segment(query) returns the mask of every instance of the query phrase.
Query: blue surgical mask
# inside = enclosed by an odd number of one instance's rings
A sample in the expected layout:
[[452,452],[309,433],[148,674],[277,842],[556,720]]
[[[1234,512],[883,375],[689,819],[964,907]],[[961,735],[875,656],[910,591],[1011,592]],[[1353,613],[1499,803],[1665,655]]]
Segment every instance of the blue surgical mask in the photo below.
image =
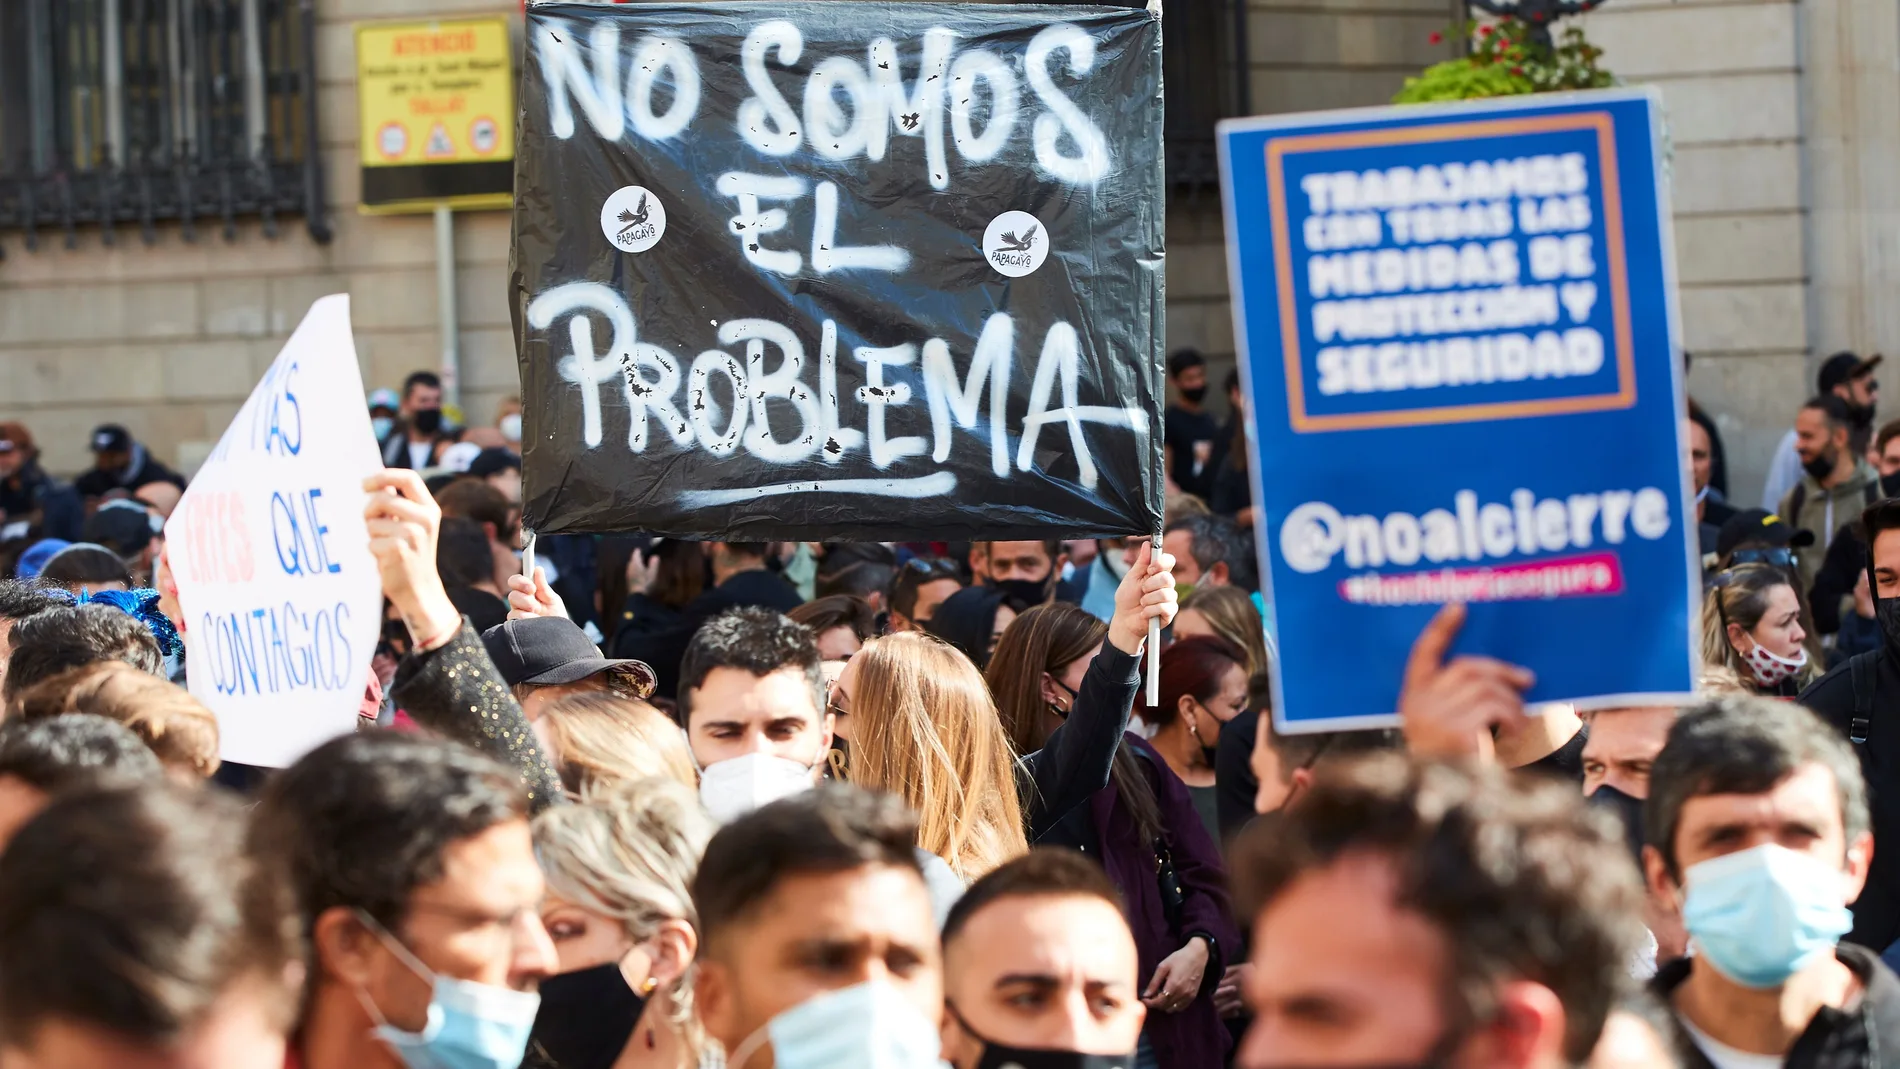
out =
[[939,1028],[916,1009],[894,986],[882,981],[872,981],[818,995],[772,1018],[764,1027],[740,1043],[727,1063],[730,1069],[747,1069],[746,1062],[769,1040],[776,1069],[937,1069],[941,1055]]
[[380,442],[386,440],[394,429],[394,418],[383,416],[371,417],[372,428],[375,438]]
[[365,912],[357,910],[358,917],[406,967],[431,984],[432,994],[423,1031],[412,1032],[390,1025],[364,991],[357,989],[357,996],[376,1023],[375,1035],[394,1051],[409,1069],[516,1069],[522,1062],[541,999],[535,993],[444,977],[433,972]]
[[1699,955],[1732,981],[1751,989],[1771,989],[1782,985],[1790,976],[1832,952],[1838,940],[1852,928],[1852,915],[1844,904],[1848,894],[1846,873],[1810,856],[1772,843],[1695,864],[1685,871],[1683,921]]

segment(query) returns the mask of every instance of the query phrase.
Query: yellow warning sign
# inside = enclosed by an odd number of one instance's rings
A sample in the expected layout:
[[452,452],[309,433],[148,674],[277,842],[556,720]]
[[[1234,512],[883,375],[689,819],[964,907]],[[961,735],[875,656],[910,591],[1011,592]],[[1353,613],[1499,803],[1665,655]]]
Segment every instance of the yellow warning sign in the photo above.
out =
[[405,210],[447,201],[458,206],[507,206],[510,202],[514,129],[514,83],[507,20],[500,16],[436,21],[358,24],[355,28],[365,210]]

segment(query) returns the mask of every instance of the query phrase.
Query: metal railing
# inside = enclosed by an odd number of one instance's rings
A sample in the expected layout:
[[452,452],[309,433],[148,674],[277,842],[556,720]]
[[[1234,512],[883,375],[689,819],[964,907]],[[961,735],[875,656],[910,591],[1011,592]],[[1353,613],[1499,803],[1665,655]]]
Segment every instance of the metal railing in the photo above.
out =
[[201,226],[218,225],[227,240],[235,237],[239,218],[257,217],[267,237],[277,236],[279,216],[301,214],[314,240],[329,241],[317,140],[313,0],[0,0],[0,236],[18,231],[27,250],[36,250],[46,233],[62,234],[67,248],[76,246],[80,227],[97,227],[102,243],[114,244],[121,228],[136,227],[147,244],[156,241],[158,223],[177,221],[186,241],[196,241]]
[[1247,0],[1162,0],[1166,159],[1167,180],[1171,189],[1192,192],[1219,184],[1214,132],[1217,120],[1251,113],[1248,59]]

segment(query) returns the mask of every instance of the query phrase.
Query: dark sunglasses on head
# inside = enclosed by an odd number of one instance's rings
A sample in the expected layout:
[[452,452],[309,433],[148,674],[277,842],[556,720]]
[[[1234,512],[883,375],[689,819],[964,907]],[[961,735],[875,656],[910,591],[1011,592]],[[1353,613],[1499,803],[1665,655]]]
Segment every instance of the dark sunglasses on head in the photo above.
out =
[[1751,564],[1762,564],[1785,568],[1793,567],[1795,559],[1794,551],[1786,546],[1774,548],[1756,548],[1740,549],[1733,552],[1731,559],[1732,565]]
[[899,572],[900,579],[914,577],[921,582],[944,578],[959,578],[960,574],[955,563],[944,558],[932,557],[913,557],[904,564]]

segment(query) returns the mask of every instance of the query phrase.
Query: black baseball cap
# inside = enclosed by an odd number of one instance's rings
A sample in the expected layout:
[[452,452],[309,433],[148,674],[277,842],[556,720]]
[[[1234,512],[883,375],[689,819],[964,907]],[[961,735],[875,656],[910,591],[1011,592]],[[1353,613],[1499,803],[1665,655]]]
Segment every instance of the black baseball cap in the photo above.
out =
[[1814,544],[1815,536],[1810,530],[1792,527],[1777,515],[1761,509],[1740,511],[1721,526],[1716,545],[1716,553],[1719,558],[1725,558],[1741,546],[1755,544],[1776,547],[1806,547]]
[[132,435],[125,427],[115,424],[103,424],[92,429],[90,441],[90,450],[95,453],[106,452],[119,452],[131,450],[133,443]]
[[657,682],[652,667],[636,659],[607,659],[581,628],[563,617],[535,617],[509,621],[484,631],[481,638],[491,659],[508,685],[526,684],[541,686],[572,684],[605,671],[617,671],[631,678],[637,697],[649,697]]
[[83,541],[103,545],[123,558],[131,559],[147,548],[162,527],[157,518],[140,503],[130,500],[115,500],[103,504],[84,524]]
[[1853,352],[1843,351],[1832,355],[1822,364],[1818,376],[1819,393],[1829,394],[1836,386],[1851,382],[1871,372],[1882,363],[1883,357],[1879,354],[1863,359]]
[[466,473],[471,476],[486,478],[505,470],[520,470],[522,461],[516,454],[506,448],[492,447],[483,450],[471,461]]

